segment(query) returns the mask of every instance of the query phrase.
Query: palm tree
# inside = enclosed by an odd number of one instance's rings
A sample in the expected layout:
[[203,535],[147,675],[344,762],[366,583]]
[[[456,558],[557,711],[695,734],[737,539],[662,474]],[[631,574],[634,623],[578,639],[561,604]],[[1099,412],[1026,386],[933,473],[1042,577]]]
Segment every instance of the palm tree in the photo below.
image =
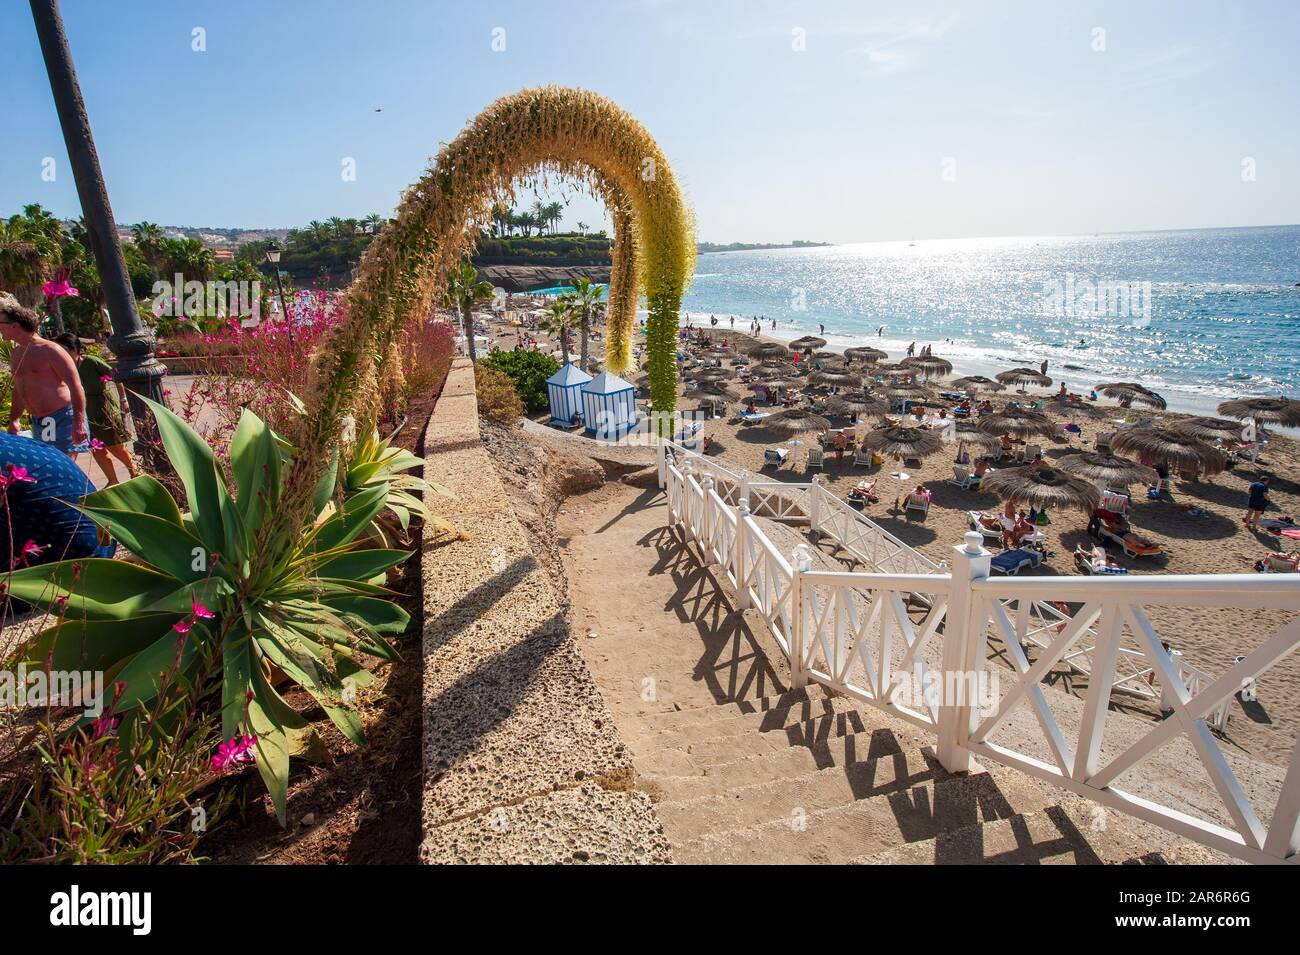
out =
[[386,223],[386,219],[382,216],[378,214],[370,214],[362,220],[363,224],[370,229],[373,234],[378,234]]
[[538,227],[539,236],[541,235],[547,222],[548,207],[538,199],[532,204],[531,211],[532,218]]
[[133,241],[139,250],[142,256],[150,267],[154,281],[158,280],[158,268],[162,253],[163,243],[163,234],[161,228],[155,224],[145,220],[134,225],[131,230]]
[[568,300],[579,319],[580,337],[580,368],[586,371],[588,364],[588,340],[590,328],[590,320],[595,311],[602,296],[603,290],[602,286],[595,284],[586,276],[570,282],[573,291],[565,293],[562,297]]
[[498,202],[492,205],[490,213],[490,217],[497,237],[503,237],[510,223],[511,210],[503,204]]
[[495,292],[490,282],[479,281],[476,268],[468,262],[464,262],[449,273],[448,280],[447,298],[451,305],[460,311],[467,344],[467,353],[472,363],[476,361],[472,314],[473,307],[478,303],[490,300]]
[[547,314],[540,319],[539,325],[544,331],[558,336],[561,344],[562,364],[568,364],[570,360],[569,355],[568,334],[577,321],[577,314],[574,308],[574,301],[567,296],[561,295],[547,310]]
[[[334,216],[327,219],[327,225],[332,233],[331,238],[340,238],[344,237],[346,224],[342,218]],[[353,230],[347,230],[346,235],[350,236]]]
[[0,220],[0,284],[13,292],[23,304],[34,307],[40,299],[40,287],[61,259],[61,250],[58,242],[41,223],[23,214],[17,214],[6,220]]
[[544,209],[545,211],[547,220],[550,225],[552,234],[555,234],[558,224],[563,216],[565,205],[557,201],[545,205]]
[[581,235],[585,236],[588,225],[585,223],[580,221],[576,223],[576,227]]

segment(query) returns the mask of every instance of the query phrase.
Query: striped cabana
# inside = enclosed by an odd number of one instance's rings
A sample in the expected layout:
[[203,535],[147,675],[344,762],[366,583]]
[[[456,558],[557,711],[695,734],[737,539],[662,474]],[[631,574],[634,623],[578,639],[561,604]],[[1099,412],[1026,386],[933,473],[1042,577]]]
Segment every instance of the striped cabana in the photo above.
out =
[[550,420],[567,425],[571,424],[574,413],[582,414],[583,409],[582,388],[592,380],[590,375],[571,363],[563,366],[546,381],[550,410]]
[[582,386],[583,415],[587,433],[607,438],[620,436],[636,426],[636,410],[633,385],[616,375],[606,371]]

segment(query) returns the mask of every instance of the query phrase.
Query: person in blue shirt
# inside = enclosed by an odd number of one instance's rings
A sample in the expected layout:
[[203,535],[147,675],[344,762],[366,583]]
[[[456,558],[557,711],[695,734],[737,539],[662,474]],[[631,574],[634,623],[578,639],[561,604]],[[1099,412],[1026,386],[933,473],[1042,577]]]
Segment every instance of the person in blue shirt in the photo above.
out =
[[70,458],[56,447],[19,435],[0,433],[0,575],[14,568],[77,558],[114,556],[117,543],[100,544],[95,523],[71,505],[97,489]]
[[1265,475],[1250,485],[1248,504],[1244,520],[1245,526],[1255,528],[1258,520],[1269,503],[1268,492],[1271,478]]

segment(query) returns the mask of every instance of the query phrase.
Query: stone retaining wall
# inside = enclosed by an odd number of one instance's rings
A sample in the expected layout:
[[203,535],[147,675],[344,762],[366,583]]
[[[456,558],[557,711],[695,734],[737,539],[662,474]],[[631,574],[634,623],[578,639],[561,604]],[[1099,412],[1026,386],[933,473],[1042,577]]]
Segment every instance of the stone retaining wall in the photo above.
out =
[[459,539],[426,541],[422,555],[425,621],[423,637],[423,839],[420,856],[424,862],[670,862],[669,846],[647,795],[633,788],[634,768],[606,705],[577,650],[566,618],[567,602],[536,559],[480,437],[472,368],[466,358],[455,360],[427,430],[425,477],[453,489],[456,500],[429,493],[427,505],[462,531]]

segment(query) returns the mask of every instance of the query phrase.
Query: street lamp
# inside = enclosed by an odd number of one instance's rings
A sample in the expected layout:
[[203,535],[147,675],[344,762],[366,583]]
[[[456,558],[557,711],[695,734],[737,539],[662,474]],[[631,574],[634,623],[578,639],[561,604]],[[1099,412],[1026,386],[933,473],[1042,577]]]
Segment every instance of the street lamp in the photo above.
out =
[[272,239],[266,250],[266,259],[273,267],[276,279],[279,297],[284,317],[287,324],[289,344],[292,348],[294,344],[293,335],[293,324],[287,308],[279,266],[282,252],[278,244]]

